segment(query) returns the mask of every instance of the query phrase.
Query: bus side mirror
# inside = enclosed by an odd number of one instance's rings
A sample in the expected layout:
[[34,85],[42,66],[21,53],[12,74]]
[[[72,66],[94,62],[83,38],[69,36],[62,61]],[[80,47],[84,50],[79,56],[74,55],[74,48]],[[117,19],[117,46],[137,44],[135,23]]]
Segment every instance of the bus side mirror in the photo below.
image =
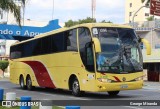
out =
[[101,47],[99,39],[94,37],[93,39],[92,37],[92,40],[95,46],[95,52],[97,53],[101,52]]
[[143,38],[141,38],[140,41],[144,43],[146,47],[146,53],[147,55],[151,55],[151,47],[149,41]]

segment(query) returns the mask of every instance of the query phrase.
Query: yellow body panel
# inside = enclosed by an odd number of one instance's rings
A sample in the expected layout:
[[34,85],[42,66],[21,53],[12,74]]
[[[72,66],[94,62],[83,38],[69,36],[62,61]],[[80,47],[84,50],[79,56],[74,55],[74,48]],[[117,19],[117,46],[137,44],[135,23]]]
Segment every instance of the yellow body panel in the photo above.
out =
[[[80,84],[80,89],[86,91],[94,91],[92,92],[101,91],[106,91],[121,90],[125,90],[138,89],[142,88],[143,84],[143,81],[130,81],[132,80],[139,77],[143,76],[143,74],[142,72],[127,74],[113,74],[105,73],[105,75],[100,73],[98,73],[88,72],[83,65],[80,59],[80,56],[78,52],[67,52],[63,53],[60,53],[52,54],[41,56],[36,56],[31,58],[27,58],[17,59],[13,61],[11,61],[10,68],[11,74],[10,72],[11,79],[10,77],[11,82],[18,84],[19,84],[19,78],[21,74],[24,76],[26,82],[26,77],[28,73],[30,75],[32,80],[33,86],[39,86],[39,83],[38,85],[37,80],[33,71],[30,66],[20,61],[27,61],[25,60],[34,61],[39,61],[43,63],[47,69],[49,73],[53,83],[55,84],[56,88],[69,89],[69,78],[72,74],[76,75]],[[112,77],[115,76],[119,78],[122,82],[107,83],[98,81],[97,78],[105,78],[113,80],[115,80],[116,79]],[[121,88],[121,84],[122,86],[123,84],[127,84],[128,86],[128,88]],[[124,83],[122,79],[124,76],[126,79]],[[73,60],[75,61],[70,61]],[[63,56],[63,60],[62,58]]]

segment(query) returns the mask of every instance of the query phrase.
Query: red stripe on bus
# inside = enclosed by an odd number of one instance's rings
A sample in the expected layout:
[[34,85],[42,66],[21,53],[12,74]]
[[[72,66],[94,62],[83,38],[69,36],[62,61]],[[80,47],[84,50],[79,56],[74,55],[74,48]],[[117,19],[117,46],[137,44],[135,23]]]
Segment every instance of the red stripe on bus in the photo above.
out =
[[51,79],[49,74],[46,68],[41,62],[35,61],[20,61],[23,62],[30,66],[32,69],[36,77],[37,81],[39,85],[39,86],[44,87],[56,88],[55,87],[55,86]]
[[117,82],[121,82],[118,77],[114,76],[113,76],[116,80]]

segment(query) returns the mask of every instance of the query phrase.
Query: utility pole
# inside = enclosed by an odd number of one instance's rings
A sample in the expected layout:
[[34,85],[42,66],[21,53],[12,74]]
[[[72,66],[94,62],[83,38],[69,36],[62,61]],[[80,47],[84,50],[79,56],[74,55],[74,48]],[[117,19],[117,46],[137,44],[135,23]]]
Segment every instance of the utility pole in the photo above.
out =
[[52,9],[52,21],[54,17],[54,0],[53,0]]
[[92,19],[95,19],[95,15],[96,7],[96,0],[91,0],[91,4],[92,14]]
[[147,7],[145,6],[141,6],[134,14],[132,18],[132,19],[133,29],[134,27],[134,18],[139,11],[144,7]]

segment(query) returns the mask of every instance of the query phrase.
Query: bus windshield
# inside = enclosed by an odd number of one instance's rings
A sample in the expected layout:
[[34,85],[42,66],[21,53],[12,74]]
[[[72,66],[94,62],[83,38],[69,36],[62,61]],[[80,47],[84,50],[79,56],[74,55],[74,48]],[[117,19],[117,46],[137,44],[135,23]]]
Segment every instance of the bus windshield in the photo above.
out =
[[140,71],[144,70],[143,69],[142,65],[143,60],[142,59],[142,55],[139,44],[138,39],[133,29],[125,28],[92,28],[94,36],[98,38],[100,42],[101,46],[101,52],[96,54],[97,67],[97,71],[99,72],[110,73],[132,73]]

